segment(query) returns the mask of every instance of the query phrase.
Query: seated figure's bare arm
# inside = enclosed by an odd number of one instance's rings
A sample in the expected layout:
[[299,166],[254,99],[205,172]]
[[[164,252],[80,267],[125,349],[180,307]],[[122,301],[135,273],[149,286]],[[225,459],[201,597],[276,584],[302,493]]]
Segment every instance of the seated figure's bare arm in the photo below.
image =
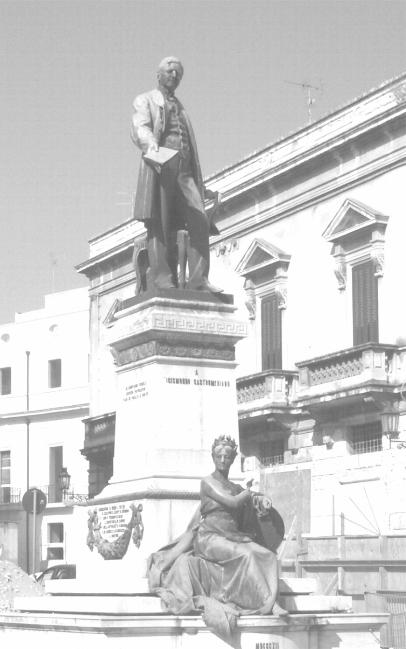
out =
[[236,509],[242,506],[245,502],[251,498],[251,493],[249,489],[241,490],[241,492],[236,495],[232,495],[223,489],[220,484],[209,476],[201,481],[201,495],[206,495],[229,508]]

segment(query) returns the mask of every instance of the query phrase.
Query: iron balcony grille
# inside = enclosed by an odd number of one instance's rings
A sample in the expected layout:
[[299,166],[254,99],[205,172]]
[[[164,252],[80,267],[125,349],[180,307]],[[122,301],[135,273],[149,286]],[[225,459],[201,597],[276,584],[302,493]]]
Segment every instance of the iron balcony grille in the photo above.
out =
[[21,501],[21,490],[19,489],[8,486],[0,486],[0,505],[7,504],[19,504]]
[[352,431],[350,443],[353,453],[359,454],[382,451],[382,434],[380,422],[373,422],[375,423],[364,424],[356,427],[352,427]]
[[261,457],[260,460],[262,466],[264,467],[268,467],[284,463],[284,455],[282,454],[276,454],[278,455],[273,455],[265,457]]

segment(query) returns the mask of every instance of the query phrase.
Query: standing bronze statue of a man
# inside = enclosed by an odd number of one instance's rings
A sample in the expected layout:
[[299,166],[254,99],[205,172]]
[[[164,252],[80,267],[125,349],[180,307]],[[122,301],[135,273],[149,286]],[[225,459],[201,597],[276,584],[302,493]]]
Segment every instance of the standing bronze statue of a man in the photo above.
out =
[[[186,229],[189,235],[188,256],[189,277],[185,288],[219,293],[223,290],[215,287],[208,281],[210,260],[209,245],[209,221],[204,208],[204,188],[195,139],[190,121],[182,105],[174,94],[183,76],[183,66],[177,57],[166,57],[160,63],[157,74],[158,88],[137,96],[134,102],[134,112],[132,124],[132,140],[144,152],[141,161],[134,208],[134,219],[144,221],[147,231],[147,242],[150,272],[150,283],[156,288],[172,288],[177,286],[177,259],[176,232],[180,229]],[[144,157],[159,152],[160,147],[175,150],[178,154],[158,172]]]

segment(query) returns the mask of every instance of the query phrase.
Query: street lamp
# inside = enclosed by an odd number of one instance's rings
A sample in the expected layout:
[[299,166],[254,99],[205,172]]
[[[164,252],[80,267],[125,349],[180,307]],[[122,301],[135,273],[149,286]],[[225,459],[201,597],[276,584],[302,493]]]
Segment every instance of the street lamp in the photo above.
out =
[[396,439],[399,434],[399,409],[395,406],[389,402],[386,406],[381,415],[382,430],[383,434],[387,435],[389,439]]
[[60,491],[61,489],[63,496],[63,498],[65,498],[70,486],[71,476],[68,472],[66,467],[62,467],[58,477]]
[[395,404],[388,403],[381,414],[382,431],[387,437],[389,441],[391,447],[393,442],[397,444],[398,449],[406,448],[406,442],[398,441],[397,440],[399,433],[399,408]]

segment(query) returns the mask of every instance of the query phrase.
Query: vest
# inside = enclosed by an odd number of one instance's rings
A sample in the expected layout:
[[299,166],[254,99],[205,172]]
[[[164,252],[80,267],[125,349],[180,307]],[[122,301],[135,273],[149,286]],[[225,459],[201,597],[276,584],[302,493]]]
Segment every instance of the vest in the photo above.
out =
[[180,151],[180,157],[187,160],[190,156],[190,144],[187,124],[176,98],[170,99],[165,98],[166,118],[166,127],[160,145]]

